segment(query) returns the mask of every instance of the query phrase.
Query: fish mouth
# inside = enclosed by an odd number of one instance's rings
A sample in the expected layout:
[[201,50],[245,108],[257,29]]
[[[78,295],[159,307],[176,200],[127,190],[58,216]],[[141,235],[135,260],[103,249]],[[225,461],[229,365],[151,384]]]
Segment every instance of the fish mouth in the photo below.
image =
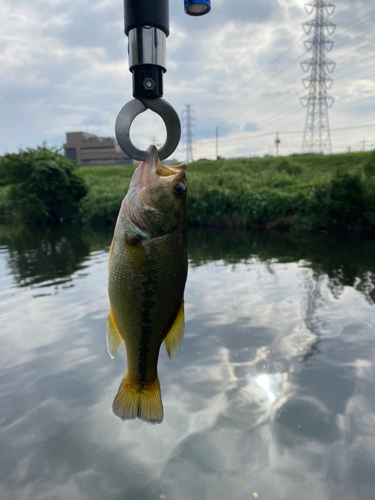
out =
[[166,181],[172,182],[176,175],[186,172],[186,163],[178,166],[166,165],[159,160],[157,147],[151,144],[146,151],[146,158],[143,163],[142,177],[141,182],[141,187],[149,187],[150,183],[152,182],[152,178],[157,178],[161,178]]
[[155,172],[159,160],[158,155],[158,151],[155,145],[150,145],[146,151],[146,157],[144,161],[139,165],[140,173],[139,186],[141,190],[146,189],[146,190],[150,187],[152,178],[152,173]]
[[152,185],[152,179],[155,174],[159,160],[157,147],[151,144],[146,151],[146,158],[138,166],[133,175],[131,183],[129,187],[128,194],[125,199],[124,207],[124,211],[128,219],[136,228],[142,232],[146,232],[147,228],[142,220],[142,218],[139,201],[142,200],[143,207],[158,214],[159,211],[146,202],[147,194],[151,189]]
[[168,193],[168,189],[172,189],[174,181],[184,177],[186,169],[186,163],[179,166],[165,165],[159,160],[158,151],[155,145],[150,145],[146,151],[146,158],[138,166],[134,172],[132,178],[127,194],[124,200],[123,211],[134,226],[142,232],[147,231],[147,224],[148,217],[146,213],[156,215],[158,219],[170,213],[174,213],[174,206],[168,211],[169,206],[159,206],[158,199],[159,193]]
[[147,148],[146,153],[146,157],[145,162],[148,166],[149,165],[155,166],[158,162],[159,160],[157,147],[155,145],[151,145]]

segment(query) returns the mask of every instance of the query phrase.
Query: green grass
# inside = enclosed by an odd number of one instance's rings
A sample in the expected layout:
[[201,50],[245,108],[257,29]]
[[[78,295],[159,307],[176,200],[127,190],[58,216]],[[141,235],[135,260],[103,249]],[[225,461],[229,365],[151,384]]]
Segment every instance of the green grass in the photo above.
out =
[[[312,155],[257,159],[238,159],[213,161],[203,160],[188,165],[187,173],[189,182],[188,203],[188,224],[198,226],[239,227],[265,227],[275,229],[342,231],[375,230],[375,153],[354,153],[335,155]],[[96,225],[110,224],[115,221],[122,201],[127,191],[135,167],[87,167],[79,169],[88,187],[88,193],[80,202],[80,214],[84,223]],[[4,218],[12,216],[7,196],[8,186],[0,187],[0,217]]]
[[[188,200],[188,223],[197,226],[242,227],[262,227],[301,230],[339,230],[355,231],[375,228],[375,153],[352,153],[326,156],[315,155],[257,159],[242,159],[194,162],[188,166],[189,191]],[[85,222],[98,224],[115,220],[122,200],[126,193],[134,168],[112,167],[80,168],[89,187],[89,193],[81,203],[82,216]]]
[[96,225],[114,222],[117,216],[122,201],[127,191],[135,167],[85,167],[80,169],[89,189],[87,195],[81,202],[81,213],[84,222]]

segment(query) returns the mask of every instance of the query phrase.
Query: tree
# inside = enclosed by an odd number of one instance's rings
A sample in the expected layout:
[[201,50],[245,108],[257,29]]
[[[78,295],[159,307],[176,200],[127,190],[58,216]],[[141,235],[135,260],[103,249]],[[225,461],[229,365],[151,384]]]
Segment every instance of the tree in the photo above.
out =
[[33,223],[57,222],[63,219],[70,220],[77,216],[79,208],[79,200],[87,194],[87,188],[83,179],[79,174],[76,164],[61,154],[57,148],[48,149],[44,146],[19,152],[19,154],[6,154],[0,161],[0,186],[10,185],[9,198],[13,210],[24,222]]

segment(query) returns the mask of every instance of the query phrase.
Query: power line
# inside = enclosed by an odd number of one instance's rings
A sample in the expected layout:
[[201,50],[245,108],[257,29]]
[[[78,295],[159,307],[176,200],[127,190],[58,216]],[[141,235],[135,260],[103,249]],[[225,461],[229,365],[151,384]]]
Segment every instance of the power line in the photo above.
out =
[[[270,63],[257,73],[247,80],[240,85],[237,89],[238,90],[244,86],[249,83],[262,73],[266,68],[275,62],[284,55],[288,52],[298,43],[304,38],[304,35],[301,37],[290,46],[286,50]],[[258,89],[263,89],[265,84],[278,76],[291,66],[293,66],[297,61],[303,57],[303,53],[289,64],[274,75],[273,75],[259,85],[254,89],[251,90],[252,96]],[[357,2],[351,2],[343,9],[338,13],[341,13],[356,4],[361,0],[357,0]],[[233,111],[233,107],[230,112],[236,112],[241,107],[236,107]],[[344,42],[340,47],[344,46],[349,42]],[[345,26],[345,27],[350,25],[352,22]],[[338,14],[336,12],[336,17]],[[363,15],[360,19],[362,19]],[[355,22],[359,20],[357,19]]]
[[[296,62],[304,56],[302,54],[294,60],[289,64],[274,75],[273,75],[256,87],[251,92],[251,96],[254,100],[254,94],[259,90],[263,90],[267,83],[273,80]],[[244,107],[243,103],[242,103],[229,110],[229,114],[228,112],[224,114],[224,118],[228,119],[240,111],[242,111],[251,107],[253,108],[264,102],[258,99],[255,103],[252,101],[248,102]],[[278,87],[278,91],[286,87],[286,83],[294,79],[294,74],[292,77],[287,80],[282,87]],[[343,43],[340,47],[344,46],[348,43],[353,41],[353,39]],[[352,3],[345,8],[348,8],[356,4],[357,2]],[[260,72],[247,81],[249,82],[256,77]],[[276,107],[272,103],[269,107],[273,109]],[[262,107],[261,110],[269,108],[266,104],[266,108]],[[367,31],[372,31],[375,27],[373,27]],[[292,46],[284,52],[284,53],[288,51]],[[358,36],[354,39],[359,38]],[[348,51],[348,53],[351,52],[353,51]],[[347,53],[343,54],[345,56]],[[347,67],[351,65],[346,65]],[[341,71],[342,67],[341,69],[337,71]],[[341,59],[343,56],[340,56]],[[256,111],[259,113],[259,110]]]
[[[281,74],[287,69],[292,66],[303,57],[303,53],[301,55],[294,59],[292,62],[282,69],[275,74],[268,78],[256,87],[255,88],[251,90],[252,97],[253,97],[255,92],[260,89],[263,90],[265,85],[266,84],[270,81],[274,79]],[[243,109],[243,102],[240,102],[235,108],[230,110],[232,115],[233,111],[235,112],[235,113]],[[225,116],[223,117],[227,116],[229,115],[223,115]]]
[[[303,36],[302,36],[292,44],[284,51],[278,56],[260,70],[254,75],[250,78],[246,80],[237,87],[237,91],[241,88],[248,84],[261,74],[270,66],[276,62],[278,60],[284,55],[287,53],[302,40]],[[231,83],[227,86],[227,90],[232,85],[232,83]]]
[[360,34],[355,37],[348,40],[341,44],[336,46],[336,50],[341,49],[341,48],[349,43],[351,43],[355,40],[364,36],[373,31],[374,31],[375,27],[375,26],[372,26],[371,28],[364,32]]
[[370,127],[374,127],[375,125],[375,123],[369,123],[371,124],[362,125],[358,126],[344,127],[332,129],[332,131],[350,130],[365,128]]
[[[373,42],[372,41],[370,42],[360,46],[356,46],[351,50],[350,50],[339,56],[336,56],[336,61],[342,59],[342,58],[347,56],[347,55],[359,50],[361,50],[369,46],[369,45],[373,46]],[[336,53],[338,47],[336,47]]]
[[338,7],[340,8],[335,9],[335,14],[336,18],[348,9],[361,2],[363,0],[357,0],[354,2],[348,2],[348,4]]
[[372,53],[372,55],[362,59],[356,61],[352,63],[348,64],[344,66],[342,66],[338,69],[335,71],[337,72],[341,71],[346,68],[351,66],[356,65],[362,62],[366,61],[370,59],[374,60],[374,56]]
[[[358,74],[358,73],[371,68],[375,65],[371,65],[369,66],[368,66],[359,70],[356,70],[350,73],[348,73],[337,78],[337,80],[342,79],[353,74]],[[342,88],[343,86],[347,86],[348,82],[346,81],[344,81],[334,87],[337,89],[338,88]],[[360,77],[363,79],[369,79],[375,76],[374,72],[369,75],[367,75]]]
[[[375,16],[375,10],[373,10],[369,12],[364,14],[364,15],[359,18],[358,18],[344,26],[343,28],[345,28],[349,27],[350,30],[351,29],[358,26],[371,19]],[[344,29],[344,31],[339,31],[338,30],[337,35],[341,35],[347,32],[349,30],[348,29]],[[369,14],[371,14],[374,13],[373,15],[369,17]],[[354,24],[354,26],[350,26]],[[359,21],[360,19],[360,22],[356,22]]]
[[373,94],[372,96],[363,98],[361,99],[357,99],[353,100],[352,97],[352,96],[345,97],[341,99],[340,100],[341,104],[348,105],[352,104],[356,104],[362,102],[372,100],[370,101],[374,102],[375,97]]
[[349,73],[347,73],[343,75],[337,77],[337,79],[341,79],[351,75],[355,73],[356,74],[358,74],[359,71],[365,70],[371,68],[375,66],[375,64],[373,64],[368,66],[367,66],[361,69],[357,69]]
[[[251,133],[247,136],[232,138],[228,137],[221,139],[221,142],[224,142],[224,148],[228,149],[230,146],[239,147],[235,145],[240,142],[246,147],[247,144],[253,140],[261,138],[270,137],[274,135],[274,131],[270,131],[265,133],[259,134],[251,134]],[[375,127],[375,123],[366,123],[368,124],[346,127],[331,128],[331,132],[338,132],[350,130],[357,130]],[[197,148],[201,154],[212,154],[213,148],[208,148],[208,142],[212,144],[213,138],[209,139],[205,139],[198,142]],[[301,135],[303,130],[283,130],[281,133],[284,135]],[[285,126],[291,125],[297,120],[289,123]],[[262,147],[258,148],[262,150]]]
[[[264,100],[258,100],[254,103],[248,101],[244,107],[243,102],[238,104],[241,106],[241,111],[250,107],[251,106],[257,106],[257,115],[259,115],[259,104],[263,104],[260,111],[270,109],[274,110],[276,107],[268,102],[266,104]],[[275,79],[279,74],[283,72],[295,62],[294,60],[292,63],[288,65],[276,74],[264,81],[254,89],[251,92],[251,97],[255,98],[254,94],[259,95],[258,90],[263,90],[266,83]],[[219,139],[224,146],[227,141],[231,143],[241,141],[251,140],[254,136],[252,137],[250,136],[245,138],[239,137],[235,139],[230,139],[229,137],[221,138]],[[348,43],[353,43],[353,41],[371,31],[375,28],[373,26],[371,29],[364,33],[343,43],[340,47],[342,47]],[[277,128],[282,130],[281,127],[274,127],[272,132],[265,134],[256,134],[257,137],[261,136],[265,137],[275,133],[275,131]],[[291,109],[289,106],[288,111],[289,112],[282,115],[276,119],[278,122],[282,120],[284,116],[290,116]],[[252,80],[266,69],[268,65],[255,75],[249,80],[241,85],[239,88],[247,83]],[[340,69],[340,70],[359,63],[370,58],[366,58],[351,64],[349,64]],[[294,44],[281,54],[275,59],[279,59],[295,45]],[[346,6],[345,10],[346,10],[356,4],[358,2],[353,2]],[[290,80],[290,76],[285,83],[282,88],[278,87],[277,90],[280,92],[281,89],[287,86],[287,81]],[[344,127],[343,129],[331,129],[336,131],[343,130],[349,130],[353,128]],[[231,114],[237,111],[237,105],[236,108],[229,110]],[[329,77],[326,79],[329,85],[331,84],[331,80],[328,75],[325,76]],[[350,52],[354,52],[351,50],[340,56],[340,59]],[[357,20],[355,22],[355,27],[362,23]],[[350,74],[342,75],[339,78],[341,79],[353,73],[348,73]],[[365,128],[368,126],[372,126],[372,124],[361,126],[359,128]],[[271,120],[275,125],[275,117]],[[299,121],[299,119],[295,120],[289,124]],[[283,104],[288,105],[288,103],[284,101],[281,105]],[[348,26],[353,24],[351,21]],[[370,69],[373,65],[368,66]],[[323,2],[328,4],[331,2]],[[301,133],[301,131],[294,133]],[[286,133],[290,133],[287,130]],[[368,69],[366,68],[360,68],[363,69]],[[291,76],[294,78],[294,75]],[[267,122],[270,120],[266,120]],[[355,129],[356,127],[352,127]]]
[[[272,65],[291,50],[293,48],[303,39],[305,35],[303,35],[295,41],[286,49],[274,59],[255,74],[251,78],[246,80],[237,87],[237,91],[238,90],[243,87],[249,83],[265,71],[268,67]],[[339,9],[335,12],[336,17],[347,10],[347,9],[352,7],[362,0],[357,0],[354,2],[350,2]],[[229,90],[233,83],[237,83],[237,79],[233,80],[235,81],[230,82],[220,89],[222,90],[224,89]],[[291,64],[294,64],[294,60]]]
[[[281,73],[287,69],[300,59],[303,57],[303,52],[301,55],[276,74],[270,77],[256,88],[252,90],[252,97],[254,97],[254,93],[258,90],[264,90],[264,85],[275,78]],[[295,79],[295,76],[300,73],[297,71],[286,81],[282,87],[278,87],[278,91],[286,87],[287,83]],[[241,103],[241,110],[249,108],[250,106],[254,107],[254,106],[263,101],[257,101],[254,105],[251,101],[245,107]],[[349,42],[345,42],[341,47],[347,44]],[[269,106],[274,110],[274,105]],[[345,67],[356,64],[357,63],[353,63]],[[237,111],[237,106],[234,110]],[[371,28],[372,31],[375,28]],[[345,52],[344,56],[347,54]],[[231,111],[233,111],[232,107]],[[341,72],[341,67],[340,70]]]
[[[299,108],[299,104],[290,108],[288,108],[288,112],[281,115],[276,120],[273,118],[267,121],[262,125],[263,130],[269,125],[273,124],[273,129],[268,132],[264,133],[257,133],[253,135],[255,133],[249,133],[251,134],[239,137],[221,137],[220,140],[222,144],[226,145],[226,143],[237,144],[237,143],[269,136],[275,133],[277,129],[281,129],[283,134],[286,133],[288,134],[293,132],[288,131],[284,131],[285,128],[296,123],[300,121],[300,118],[295,119],[285,124],[284,122],[285,118],[290,117],[291,114]],[[373,124],[369,124],[362,127],[365,128]],[[292,133],[302,133],[302,131],[296,131]],[[205,139],[206,143],[213,139]],[[342,129],[331,129],[336,131]],[[353,100],[352,102],[347,104],[355,103]]]

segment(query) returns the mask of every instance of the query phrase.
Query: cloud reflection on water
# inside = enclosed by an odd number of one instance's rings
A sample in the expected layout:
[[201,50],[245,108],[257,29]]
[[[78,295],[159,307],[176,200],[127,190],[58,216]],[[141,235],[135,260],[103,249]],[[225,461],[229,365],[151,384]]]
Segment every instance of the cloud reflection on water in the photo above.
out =
[[[34,299],[31,287],[8,287],[14,278],[3,265],[1,301],[3,323],[0,330],[0,438],[2,442],[0,496],[8,500],[31,499],[150,500],[165,494],[167,499],[191,500],[199,498],[243,500],[256,490],[261,498],[302,500],[339,498],[361,500],[373,500],[375,452],[374,327],[373,307],[366,294],[346,284],[337,296],[331,292],[329,275],[316,270],[319,264],[292,260],[281,262],[279,245],[273,258],[268,241],[249,248],[249,235],[242,239],[236,234],[221,252],[214,238],[204,251],[212,257],[202,259],[202,246],[189,254],[192,260],[186,293],[187,317],[185,338],[177,356],[171,362],[162,347],[159,369],[166,418],[161,426],[149,426],[137,421],[123,423],[112,415],[111,404],[125,369],[125,358],[123,348],[113,362],[107,356],[104,335],[108,301],[105,288],[107,270],[105,253],[92,246],[81,262],[85,267],[85,277],[75,270],[69,275],[75,287],[58,290],[58,294]],[[296,244],[283,247],[283,256],[297,252]]]

